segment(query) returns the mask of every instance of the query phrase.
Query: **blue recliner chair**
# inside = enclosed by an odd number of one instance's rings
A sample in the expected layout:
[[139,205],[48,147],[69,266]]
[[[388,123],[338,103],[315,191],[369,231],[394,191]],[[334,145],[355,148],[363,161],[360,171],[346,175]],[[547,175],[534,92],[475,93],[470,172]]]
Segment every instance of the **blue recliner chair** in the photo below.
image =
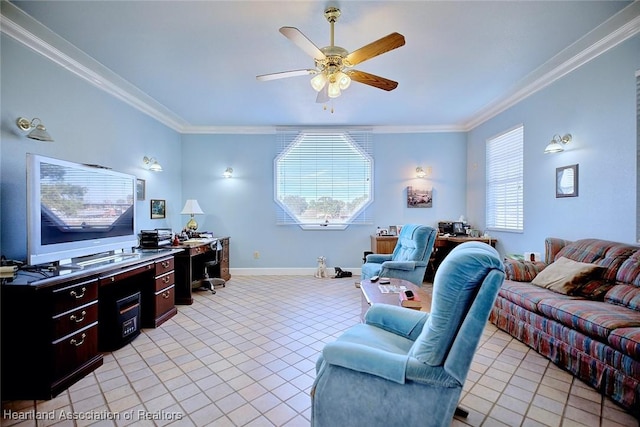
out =
[[312,403],[311,425],[315,427],[356,426],[449,426],[452,421],[468,371],[490,312],[505,276],[504,268],[497,251],[488,245],[478,242],[466,242],[453,249],[437,270],[434,282],[431,312],[427,313],[391,305],[375,304],[366,313],[365,322],[348,329],[337,340],[326,345],[316,364],[317,375],[311,391]]
[[433,249],[437,233],[434,228],[422,225],[409,224],[403,226],[400,232],[396,246],[392,254],[370,254],[366,256],[366,260],[361,269],[361,280],[368,279],[374,276],[404,279],[418,286],[422,285],[427,266]]

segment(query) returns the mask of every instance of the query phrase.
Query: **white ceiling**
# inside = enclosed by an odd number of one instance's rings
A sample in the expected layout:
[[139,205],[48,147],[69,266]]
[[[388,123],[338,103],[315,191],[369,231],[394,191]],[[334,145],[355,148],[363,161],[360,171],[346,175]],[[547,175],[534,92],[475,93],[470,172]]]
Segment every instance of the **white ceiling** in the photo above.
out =
[[[16,1],[12,2],[56,34],[52,36],[27,17],[10,19],[40,35],[36,45],[57,46],[73,59],[71,68],[96,70],[88,80],[103,80],[101,85],[180,132],[200,132],[296,125],[355,125],[392,129],[467,130],[565,73],[598,52],[597,45],[613,31],[620,39],[638,34],[639,4],[623,1],[207,1],[48,1]],[[309,84],[309,75],[265,82],[256,81],[255,75],[313,67],[313,59],[277,31],[282,26],[295,26],[320,48],[329,44],[330,27],[322,14],[328,5],[338,6],[343,12],[335,27],[335,44],[351,51],[393,32],[404,34],[407,45],[357,65],[358,69],[400,82],[396,90],[388,92],[355,82],[324,111],[322,104],[315,104],[316,93]],[[18,38],[7,24],[8,8],[3,6],[3,32]],[[55,36],[60,36],[84,53],[76,52]]]

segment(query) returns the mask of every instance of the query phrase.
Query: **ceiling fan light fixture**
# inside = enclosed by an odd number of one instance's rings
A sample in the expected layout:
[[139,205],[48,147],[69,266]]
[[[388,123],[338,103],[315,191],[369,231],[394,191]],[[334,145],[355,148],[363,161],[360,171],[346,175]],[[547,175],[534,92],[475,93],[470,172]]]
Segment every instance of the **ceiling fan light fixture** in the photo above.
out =
[[351,78],[346,74],[342,72],[338,72],[337,79],[340,89],[343,90],[347,89],[350,86],[351,82]]
[[319,92],[323,89],[327,82],[327,79],[324,73],[319,73],[310,80],[311,85],[313,89]]
[[340,86],[338,82],[331,82],[333,83],[329,83],[328,90],[328,96],[331,98],[336,98],[340,96],[341,94]]

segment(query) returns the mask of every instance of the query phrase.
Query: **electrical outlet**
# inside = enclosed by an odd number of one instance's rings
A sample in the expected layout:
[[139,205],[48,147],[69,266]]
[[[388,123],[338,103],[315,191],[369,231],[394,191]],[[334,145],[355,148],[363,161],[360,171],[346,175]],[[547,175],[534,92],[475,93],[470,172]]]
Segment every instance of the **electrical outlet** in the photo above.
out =
[[254,259],[259,259],[260,257],[260,253],[258,251],[254,251],[253,256]]

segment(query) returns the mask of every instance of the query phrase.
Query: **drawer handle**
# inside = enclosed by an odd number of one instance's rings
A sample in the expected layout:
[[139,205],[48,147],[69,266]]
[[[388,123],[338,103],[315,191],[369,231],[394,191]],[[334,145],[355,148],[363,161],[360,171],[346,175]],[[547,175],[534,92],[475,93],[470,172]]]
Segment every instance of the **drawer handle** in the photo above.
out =
[[71,344],[77,347],[78,347],[85,343],[84,342],[86,337],[86,335],[84,332],[81,336],[81,341],[77,341],[75,338],[70,340],[70,344]]
[[168,284],[170,281],[170,276],[166,276],[162,278],[162,282],[166,284]]
[[170,264],[170,262],[168,261],[165,261],[161,262],[162,267],[164,268],[168,268]]
[[70,292],[70,296],[74,297],[76,299],[80,299],[84,297],[87,289],[85,288],[87,287],[82,287],[81,290],[82,293],[81,294],[77,294],[75,290],[73,290]]
[[81,313],[81,316],[83,316],[79,318],[74,314],[70,316],[70,320],[75,322],[78,323],[84,321],[86,315],[86,311],[83,310]]
[[168,299],[169,298],[171,294],[170,291],[166,291],[162,293],[162,297],[165,299]]

